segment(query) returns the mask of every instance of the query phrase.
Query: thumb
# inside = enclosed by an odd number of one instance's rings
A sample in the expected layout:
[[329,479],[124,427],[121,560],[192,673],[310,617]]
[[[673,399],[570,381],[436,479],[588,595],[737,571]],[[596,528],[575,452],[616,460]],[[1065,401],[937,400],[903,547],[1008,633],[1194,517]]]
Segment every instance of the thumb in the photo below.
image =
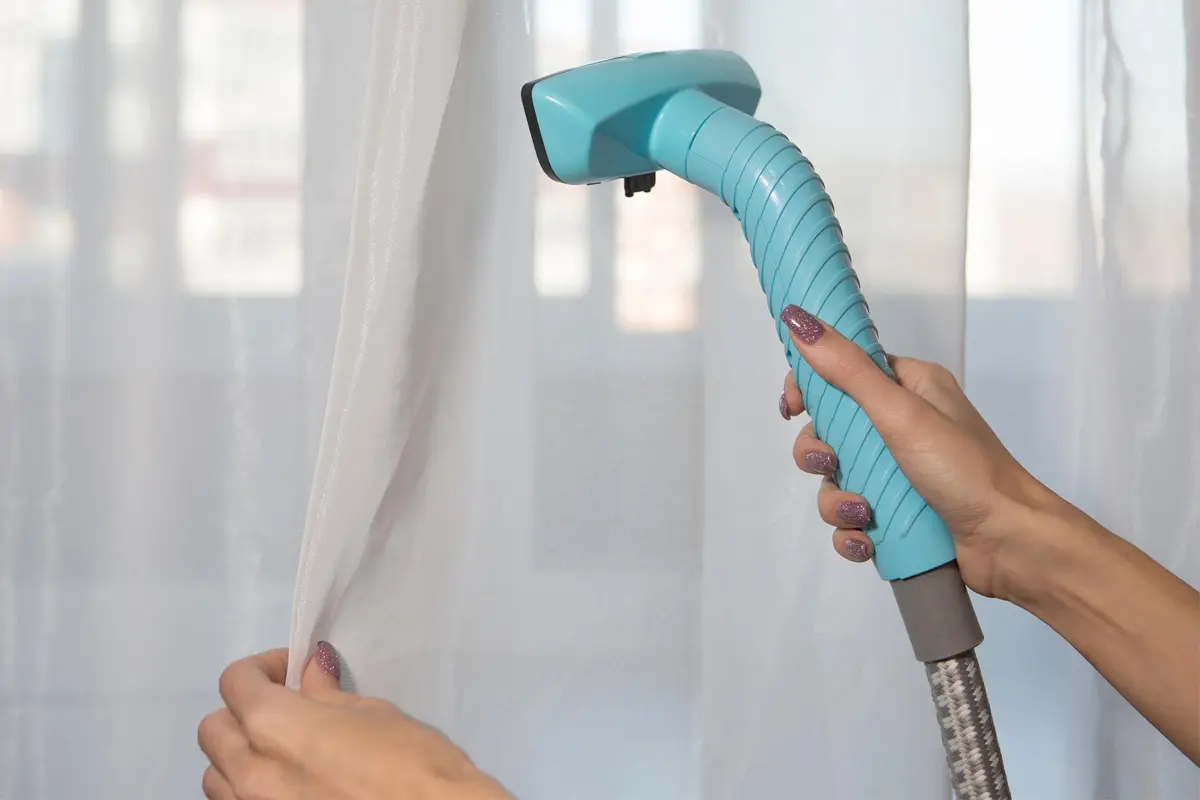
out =
[[329,699],[340,694],[341,660],[336,650],[327,641],[320,641],[313,655],[305,667],[301,680],[300,693],[317,700]]
[[807,364],[822,378],[851,397],[863,410],[883,437],[903,431],[922,412],[918,398],[895,383],[864,350],[810,313],[795,305],[788,305],[779,317],[789,329],[791,341]]

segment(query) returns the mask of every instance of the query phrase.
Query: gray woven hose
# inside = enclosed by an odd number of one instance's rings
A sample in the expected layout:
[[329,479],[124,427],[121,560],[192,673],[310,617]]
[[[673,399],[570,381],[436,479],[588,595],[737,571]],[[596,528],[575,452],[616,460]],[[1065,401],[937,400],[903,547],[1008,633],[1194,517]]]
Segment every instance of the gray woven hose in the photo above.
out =
[[926,663],[926,671],[935,705],[953,788],[959,800],[1012,800],[988,699],[976,653],[972,650],[958,656]]

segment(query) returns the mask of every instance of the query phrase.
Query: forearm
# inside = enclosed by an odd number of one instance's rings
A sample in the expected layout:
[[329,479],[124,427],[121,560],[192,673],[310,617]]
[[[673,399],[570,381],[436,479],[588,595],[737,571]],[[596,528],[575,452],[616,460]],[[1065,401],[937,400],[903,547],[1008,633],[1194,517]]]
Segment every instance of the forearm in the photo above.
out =
[[1010,599],[1034,614],[1074,646],[1119,693],[1194,762],[1200,763],[1200,594],[1141,551],[1064,502],[1057,501],[1029,514],[1023,524],[1024,553],[1017,555]]

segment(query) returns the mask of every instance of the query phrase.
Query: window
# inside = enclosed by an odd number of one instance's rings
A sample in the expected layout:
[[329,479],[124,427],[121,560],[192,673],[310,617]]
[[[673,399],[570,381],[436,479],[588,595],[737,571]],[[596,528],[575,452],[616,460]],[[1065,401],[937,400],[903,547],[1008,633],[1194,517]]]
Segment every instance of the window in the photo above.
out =
[[77,0],[8,0],[0,6],[0,93],[6,107],[0,117],[0,274],[12,284],[43,278],[48,271],[61,270],[70,255],[74,232],[66,190],[57,177],[66,167],[71,119],[70,65],[78,21]]
[[[609,306],[611,325],[625,333],[667,333],[693,330],[697,322],[698,290],[701,271],[699,192],[668,174],[660,174],[658,185],[650,195],[626,201],[619,183],[612,187],[579,187],[556,184],[538,173],[534,281],[539,297],[584,299]],[[537,74],[544,75],[618,53],[696,47],[701,45],[700,4],[697,0],[678,0],[652,4],[629,2],[592,4],[589,0],[540,0],[535,9]]]
[[300,0],[188,0],[184,8],[182,137],[184,146],[184,177],[180,207],[180,239],[184,285],[190,292],[206,295],[291,295],[301,289],[300,210],[302,96],[301,48],[302,12]]

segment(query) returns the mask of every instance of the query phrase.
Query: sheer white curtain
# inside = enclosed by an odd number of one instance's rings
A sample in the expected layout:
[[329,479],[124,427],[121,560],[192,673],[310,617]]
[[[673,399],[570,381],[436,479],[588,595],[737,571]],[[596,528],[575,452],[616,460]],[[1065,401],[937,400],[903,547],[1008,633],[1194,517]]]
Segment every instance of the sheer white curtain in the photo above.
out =
[[0,382],[0,799],[199,797],[200,762],[194,727],[216,700],[213,682],[225,663],[247,651],[284,644],[340,305],[365,76],[373,3],[360,0],[4,0],[0,5]]
[[967,138],[966,19],[961,6],[939,0],[899,9],[886,1],[855,9],[680,1],[669,3],[400,4],[380,6],[343,319],[301,570],[294,644],[301,655],[317,636],[335,643],[360,691],[383,694],[447,731],[523,797],[756,797],[799,785],[814,796],[888,796],[898,784],[920,798],[945,793],[942,760],[922,672],[911,656],[886,585],[836,559],[812,510],[815,483],[797,475],[790,456],[792,430],[778,419],[775,403],[786,368],[744,243],[730,213],[669,176],[651,196],[625,202],[613,186],[559,187],[538,175],[516,90],[531,76],[624,51],[711,45],[736,47],[756,65],[765,82],[764,115],[791,132],[820,165],[846,221],[882,327],[897,348],[961,364]]
[[[947,0],[842,4],[753,0],[394,0],[21,0],[0,10],[0,60],[11,100],[0,120],[0,798],[196,796],[201,765],[192,734],[226,660],[285,640],[298,553],[292,647],[331,639],[361,692],[382,693],[447,731],[523,798],[948,797],[932,711],[887,589],[870,570],[837,561],[813,509],[814,484],[790,465],[791,426],[774,415],[785,366],[736,225],[722,206],[668,177],[649,196],[621,199],[613,187],[561,188],[538,174],[516,93],[529,77],[628,50],[719,45],[743,52],[764,81],[762,116],[792,135],[826,178],[888,348],[950,364],[1014,451],[1047,481],[1194,582],[1196,415],[1193,170],[1196,40],[1184,37],[1185,0],[975,3]],[[1016,795],[1025,798],[1193,798],[1198,777],[1061,642],[1011,609],[982,603],[988,641],[981,651]]]
[[[1198,286],[1200,271],[1200,20],[1192,0],[1098,0],[1075,3],[972,3],[972,163],[966,389],[1014,453],[1043,480],[1190,582],[1200,586],[1200,508],[1195,499],[1200,458]],[[981,614],[989,640],[981,654],[1017,798],[1188,798],[1200,795],[1200,771],[1185,761],[1052,632],[1011,608],[986,603]]]
[[[691,0],[671,4],[549,3],[489,7],[415,3],[380,6],[343,321],[301,568],[295,634],[299,651],[317,635],[340,647],[359,690],[386,695],[451,733],[523,796],[668,797],[759,793],[801,774],[813,791],[878,796],[898,777],[924,797],[943,785],[936,730],[910,723],[927,715],[928,702],[884,585],[836,560],[811,511],[813,487],[790,467],[790,434],[774,412],[783,363],[745,247],[728,212],[672,179],[649,197],[621,204],[614,187],[558,187],[537,176],[516,90],[529,76],[622,51],[712,43],[738,47],[757,63],[768,85],[765,112],[812,146],[846,216],[862,228],[861,270],[874,283],[881,322],[899,344],[954,363],[960,359],[966,144],[965,22],[960,8],[936,2],[919,13],[826,14],[816,25],[789,11],[769,25],[753,23],[773,8],[732,5],[707,14]],[[878,748],[867,771],[851,756],[868,726],[905,747]],[[787,61],[795,74],[844,71],[843,96],[770,67]],[[911,183],[942,212],[928,217],[898,202]],[[870,52],[906,66],[886,80],[860,62]],[[828,685],[849,680],[843,703],[827,703]],[[937,56],[922,55],[928,36],[947,42]],[[787,55],[799,45],[812,53],[804,65]],[[911,274],[888,273],[887,253]],[[772,27],[798,31],[786,40],[766,34]],[[838,135],[847,115],[857,136]],[[869,176],[891,202],[867,190]]]

